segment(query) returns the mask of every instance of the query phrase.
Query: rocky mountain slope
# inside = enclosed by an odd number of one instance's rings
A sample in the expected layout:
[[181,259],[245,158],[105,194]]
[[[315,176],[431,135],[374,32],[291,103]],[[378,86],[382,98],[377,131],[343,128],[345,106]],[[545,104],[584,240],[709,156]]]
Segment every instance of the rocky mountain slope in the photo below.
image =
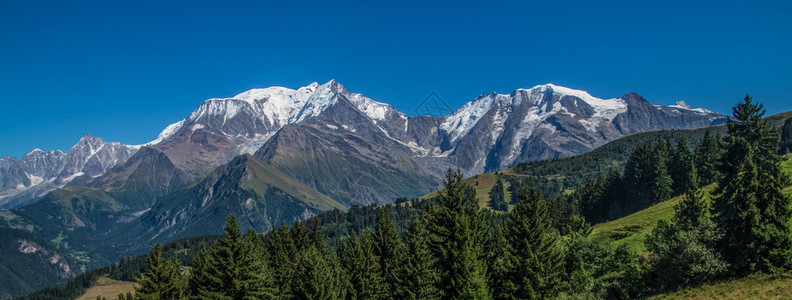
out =
[[59,150],[45,151],[36,149],[26,154],[19,160],[8,156],[0,158],[0,208],[18,207],[28,203],[32,200],[45,195],[48,192],[66,185],[76,178],[82,176],[92,178],[103,174],[116,165],[124,162],[135,153],[139,147],[129,146],[116,142],[106,142],[99,138],[86,134],[66,153]]
[[[666,107],[652,104],[637,94],[629,93],[619,98],[603,99],[594,97],[585,92],[549,84],[516,90],[509,94],[492,93],[480,96],[447,116],[409,116],[388,105],[351,92],[335,80],[322,84],[315,83],[295,90],[281,87],[250,90],[230,98],[214,98],[205,101],[186,118],[167,127],[156,140],[145,145],[127,146],[117,143],[108,143],[86,135],[69,153],[34,151],[19,160],[5,157],[0,162],[0,207],[17,207],[66,184],[102,188],[127,186],[128,175],[135,173],[140,164],[122,164],[141,147],[154,150],[139,153],[136,161],[158,162],[164,165],[149,164],[146,169],[153,178],[175,178],[173,183],[157,189],[133,188],[139,191],[130,195],[141,199],[139,207],[153,204],[157,198],[190,182],[201,179],[217,167],[242,154],[252,154],[282,170],[287,174],[347,205],[391,202],[397,197],[420,195],[438,186],[443,171],[449,167],[459,167],[468,175],[501,170],[520,162],[567,156],[584,153],[623,135],[648,130],[693,128],[722,123],[726,117],[703,109],[695,109],[683,103]],[[111,175],[101,176],[115,166]]]

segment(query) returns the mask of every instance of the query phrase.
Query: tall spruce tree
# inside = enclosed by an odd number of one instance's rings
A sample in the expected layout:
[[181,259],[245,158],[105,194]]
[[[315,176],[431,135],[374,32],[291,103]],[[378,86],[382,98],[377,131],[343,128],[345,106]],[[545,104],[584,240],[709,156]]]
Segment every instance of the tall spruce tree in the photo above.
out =
[[370,229],[365,229],[360,238],[353,234],[347,240],[339,245],[338,254],[340,262],[343,267],[349,283],[346,294],[348,299],[385,299],[388,295],[388,289],[383,279],[381,271],[380,258],[375,255],[375,242]]
[[424,212],[427,230],[430,234],[430,248],[437,259],[437,267],[441,277],[440,287],[443,299],[487,299],[491,297],[487,283],[486,251],[484,247],[487,239],[487,230],[475,196],[475,191],[464,183],[462,172],[449,169],[446,175],[445,184],[445,189],[441,194],[439,201],[427,207]]
[[435,260],[432,255],[428,247],[428,234],[424,228],[421,221],[418,217],[413,217],[408,222],[405,234],[406,246],[406,258],[400,268],[402,269],[398,273],[403,274],[404,278],[398,287],[394,296],[398,299],[440,299],[441,295],[437,285],[439,281],[439,276],[434,267]]
[[138,299],[150,300],[157,299],[184,299],[186,295],[187,283],[181,272],[181,268],[173,260],[163,260],[162,253],[163,251],[162,244],[156,243],[146,258],[150,271],[143,273],[140,277],[135,279],[138,285],[135,289],[136,295]]
[[694,286],[708,281],[722,274],[728,266],[721,258],[715,247],[716,243],[719,238],[715,225],[710,216],[708,201],[702,198],[698,191],[696,171],[690,159],[686,181],[687,189],[684,198],[675,208],[675,213],[669,223],[664,220],[659,220],[655,228],[645,241],[646,247],[658,258],[654,261],[653,268],[654,275],[653,282],[662,290],[672,290],[679,287]]
[[731,264],[731,273],[738,275],[760,271],[771,272],[791,267],[792,259],[792,231],[789,226],[792,219],[792,209],[789,197],[782,195],[782,188],[789,182],[780,169],[780,159],[776,152],[779,139],[779,130],[762,118],[765,112],[762,104],[755,104],[747,94],[745,99],[733,108],[734,121],[729,118],[727,144],[723,170],[724,177],[719,185],[718,196],[715,201],[714,209],[717,226],[724,234],[719,243],[719,249],[725,260]]
[[279,287],[281,298],[289,299],[292,295],[292,290],[294,275],[297,269],[297,265],[299,261],[298,252],[294,242],[291,237],[291,233],[284,221],[279,228],[274,230],[270,233],[268,250],[270,258],[270,267],[273,272],[273,281],[275,286]]
[[715,182],[719,180],[721,176],[721,163],[723,155],[723,147],[720,135],[712,135],[708,129],[704,136],[695,148],[694,157],[695,165],[698,171],[699,185],[704,186]]
[[190,283],[196,285],[191,288],[195,293],[190,297],[197,299],[271,299],[277,298],[277,290],[272,281],[272,276],[268,268],[262,242],[255,232],[251,231],[243,236],[234,215],[227,218],[223,238],[217,242],[205,253],[206,257],[199,258],[192,271],[196,279]]
[[508,204],[505,199],[504,186],[502,180],[499,178],[496,183],[493,187],[490,192],[490,207],[495,210],[502,211],[508,211]]
[[672,180],[667,171],[667,163],[669,146],[667,140],[661,139],[655,143],[649,142],[639,145],[630,155],[626,164],[623,177],[624,187],[626,191],[625,196],[620,203],[621,213],[618,217],[643,209],[651,205],[669,199],[672,193]]
[[607,218],[607,208],[604,202],[606,189],[607,180],[604,175],[601,174],[596,177],[587,181],[585,185],[575,193],[579,196],[578,211],[586,220],[592,223],[598,223]]
[[324,300],[345,299],[345,288],[346,284],[341,271],[341,266],[332,257],[312,246],[304,249],[299,261],[292,288],[295,299]]
[[404,244],[400,237],[394,220],[390,215],[390,209],[384,207],[380,209],[380,216],[375,227],[374,236],[374,254],[379,257],[381,268],[381,277],[388,288],[388,294],[393,298],[404,298],[398,295],[400,288],[407,277],[402,273],[403,269],[399,268],[405,263],[406,257],[406,249]]
[[505,225],[506,253],[507,283],[505,291],[509,298],[524,299],[544,299],[556,296],[562,283],[564,272],[564,256],[560,238],[556,230],[552,226],[552,221],[548,217],[548,210],[547,203],[533,185],[531,187],[520,192],[520,201],[509,215]]
[[787,154],[792,153],[792,118],[787,118],[781,128],[781,134],[779,146],[779,155],[783,155]]
[[668,172],[672,179],[673,184],[672,186],[673,194],[678,195],[686,192],[688,185],[687,181],[690,177],[688,175],[693,164],[693,154],[685,137],[679,137],[676,148],[672,153],[672,155],[668,161]]

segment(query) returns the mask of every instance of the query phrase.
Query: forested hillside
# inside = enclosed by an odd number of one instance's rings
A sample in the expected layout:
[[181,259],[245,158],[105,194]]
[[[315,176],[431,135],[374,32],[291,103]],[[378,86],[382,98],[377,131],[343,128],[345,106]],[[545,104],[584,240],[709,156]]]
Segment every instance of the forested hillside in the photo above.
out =
[[[221,239],[194,252],[190,262],[175,258],[157,245],[147,257],[148,268],[138,268],[136,297],[204,299],[222,297],[268,299],[384,299],[388,298],[433,299],[460,298],[476,299],[539,298],[633,298],[653,296],[714,283],[765,274],[782,274],[792,267],[791,189],[789,175],[792,163],[781,146],[790,139],[779,127],[762,118],[763,108],[748,97],[734,108],[734,120],[727,124],[722,136],[704,130],[698,143],[688,141],[688,136],[657,136],[640,140],[626,153],[622,169],[617,164],[589,175],[577,188],[549,198],[543,181],[530,180],[529,170],[509,170],[505,175],[529,178],[524,181],[508,181],[498,174],[463,179],[461,172],[448,170],[443,190],[420,199],[400,200],[395,205],[354,207],[345,212],[336,209],[290,227],[284,224],[264,236],[251,231],[244,233],[234,215],[228,218]],[[486,180],[489,200],[482,202],[478,192]]]

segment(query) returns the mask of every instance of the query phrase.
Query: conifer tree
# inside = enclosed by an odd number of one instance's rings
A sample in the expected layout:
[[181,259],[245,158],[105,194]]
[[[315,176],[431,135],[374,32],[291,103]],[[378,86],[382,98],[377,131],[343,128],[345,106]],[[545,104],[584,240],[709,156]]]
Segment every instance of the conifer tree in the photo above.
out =
[[721,258],[715,247],[719,236],[709,213],[710,208],[708,202],[699,195],[698,191],[696,171],[692,161],[688,161],[687,188],[684,198],[675,208],[675,213],[669,223],[664,220],[659,220],[656,227],[645,241],[647,248],[658,257],[654,263],[655,283],[662,289],[671,290],[679,287],[694,286],[708,281],[718,276],[726,270],[727,265]]
[[673,154],[668,161],[668,172],[672,179],[673,184],[672,189],[674,195],[684,194],[688,186],[687,181],[689,177],[690,167],[692,166],[693,156],[687,141],[684,137],[679,137],[676,148],[672,153]]
[[292,224],[290,231],[291,238],[293,241],[298,252],[302,252],[304,250],[309,248],[312,243],[311,238],[309,235],[308,229],[304,223],[305,222],[296,222]]
[[579,205],[578,212],[590,222],[597,223],[607,218],[607,209],[604,204],[604,195],[606,191],[606,177],[601,174],[596,177],[596,178],[588,180],[586,183],[577,193],[580,197],[578,207]]
[[333,258],[314,247],[310,247],[304,249],[300,259],[295,277],[293,290],[294,298],[298,299],[319,300],[328,300],[341,299],[345,298],[343,278],[340,271],[341,267],[336,262]]
[[781,128],[781,134],[779,146],[779,155],[784,155],[792,152],[792,118],[787,118]]
[[790,267],[792,260],[792,232],[790,225],[792,210],[790,199],[782,194],[782,188],[789,182],[780,169],[780,159],[776,152],[779,139],[778,129],[762,118],[765,112],[762,105],[753,103],[752,98],[746,94],[745,99],[732,109],[735,120],[729,119],[727,124],[729,133],[723,169],[724,177],[719,186],[719,195],[715,201],[714,209],[717,226],[724,234],[719,244],[719,249],[725,260],[731,264],[731,273],[739,275],[758,271],[773,272]]
[[520,192],[520,201],[509,215],[506,222],[504,235],[506,242],[507,281],[506,292],[511,298],[522,299],[540,299],[551,298],[557,295],[563,278],[564,256],[560,238],[556,230],[552,228],[552,222],[548,217],[547,203],[535,187],[531,187]]
[[435,261],[428,247],[427,233],[418,217],[413,217],[408,222],[405,234],[406,246],[405,260],[399,267],[398,273],[404,276],[394,295],[398,299],[440,299],[440,292],[437,286],[439,281],[439,277],[434,267]]
[[672,193],[672,182],[671,178],[668,174],[666,161],[668,153],[668,142],[661,138],[656,144],[649,142],[640,145],[631,153],[625,166],[624,176],[623,180],[626,193],[624,198],[621,203],[621,214],[625,215],[647,207],[651,205],[669,199]]
[[395,222],[391,216],[387,207],[380,208],[380,216],[376,225],[373,237],[374,241],[374,255],[379,257],[381,268],[381,277],[388,289],[388,294],[396,298],[402,298],[396,295],[406,278],[400,267],[405,263],[406,249],[404,244],[399,235]]
[[508,211],[508,204],[505,199],[504,188],[503,181],[499,178],[496,183],[491,190],[490,195],[490,207],[495,210],[502,211]]
[[146,258],[150,271],[142,274],[139,278],[134,278],[138,285],[135,289],[137,298],[140,299],[182,299],[185,297],[186,285],[187,283],[181,272],[181,268],[177,264],[171,260],[164,260],[162,256],[163,247],[158,243],[153,246],[152,251],[148,254]]
[[194,276],[198,276],[198,280],[193,281],[195,294],[191,295],[194,299],[272,299],[277,297],[277,290],[272,281],[272,276],[268,269],[265,254],[261,240],[252,230],[247,234],[243,236],[236,218],[232,215],[227,220],[223,238],[217,242],[205,253],[206,257],[199,260],[197,265],[193,269]]
[[375,243],[370,229],[365,229],[360,238],[353,234],[344,242],[339,246],[338,253],[340,262],[344,269],[349,281],[349,285],[346,293],[348,299],[383,299],[387,297],[387,287],[381,275],[381,269],[379,257],[374,254]]
[[491,297],[487,283],[487,277],[486,252],[484,248],[487,237],[486,227],[476,199],[474,190],[464,183],[461,171],[453,171],[449,168],[445,181],[445,189],[441,194],[439,201],[428,206],[424,212],[427,230],[430,234],[430,248],[437,261],[437,267],[440,274],[441,281],[439,285],[443,299],[487,299]]
[[708,129],[704,136],[695,149],[694,159],[696,167],[698,171],[699,185],[704,186],[715,182],[719,180],[721,176],[721,162],[723,154],[723,147],[720,135],[712,135]]
[[291,233],[284,221],[279,228],[274,230],[270,233],[268,250],[270,258],[270,266],[273,271],[273,281],[275,286],[279,287],[281,298],[290,298],[292,294],[291,288],[293,284],[293,280],[299,260],[297,249],[291,237]]

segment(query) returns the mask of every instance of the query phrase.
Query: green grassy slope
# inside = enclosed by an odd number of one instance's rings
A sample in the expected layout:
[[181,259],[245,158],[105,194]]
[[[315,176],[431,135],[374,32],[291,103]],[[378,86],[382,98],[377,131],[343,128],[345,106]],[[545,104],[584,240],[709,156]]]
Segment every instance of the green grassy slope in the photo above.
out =
[[736,280],[706,285],[697,288],[684,290],[672,293],[654,296],[648,299],[792,299],[792,273],[788,273],[771,275],[763,274],[759,274]]
[[[626,244],[632,249],[642,253],[646,251],[643,242],[646,236],[656,225],[657,221],[662,219],[667,220],[673,216],[674,212],[674,206],[682,200],[682,196],[678,196],[622,218],[608,222],[594,225],[592,234],[596,237],[611,239],[617,245]],[[782,168],[788,175],[792,175],[792,153],[782,157]],[[702,188],[703,195],[705,199],[710,199],[715,188],[714,184]],[[784,193],[789,196],[792,196],[792,185],[784,189]]]
[[329,197],[285,174],[272,166],[261,161],[252,156],[248,155],[248,171],[250,175],[241,181],[241,188],[254,190],[257,194],[262,195],[266,194],[266,189],[272,186],[277,188],[307,203],[311,206],[323,211],[334,209],[346,210],[345,206]]

